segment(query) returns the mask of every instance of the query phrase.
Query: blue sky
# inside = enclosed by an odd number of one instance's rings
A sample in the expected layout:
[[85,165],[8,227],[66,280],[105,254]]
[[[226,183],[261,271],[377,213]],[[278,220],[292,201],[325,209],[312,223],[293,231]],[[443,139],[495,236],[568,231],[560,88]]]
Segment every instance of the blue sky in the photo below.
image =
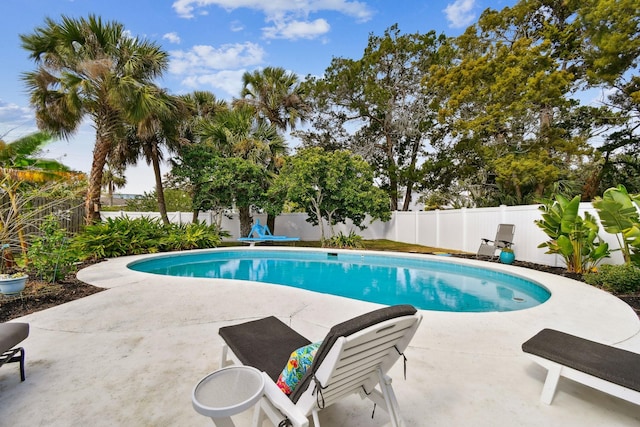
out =
[[[91,14],[122,23],[132,36],[153,40],[171,55],[169,69],[158,83],[174,94],[187,93],[196,90],[209,90],[224,99],[231,99],[239,94],[243,72],[278,65],[303,77],[307,75],[321,75],[333,57],[360,58],[370,33],[379,35],[396,22],[403,33],[434,31],[452,36],[458,35],[488,7],[499,9],[512,4],[514,0],[433,0],[429,1],[401,0],[128,0],[3,0],[0,39],[2,62],[0,69],[0,134],[7,142],[36,130],[26,91],[20,77],[21,73],[36,68],[20,45],[19,35],[32,33],[48,17],[57,20],[63,15],[79,18]],[[48,146],[44,157],[57,159],[76,170],[89,172],[94,136],[90,123],[86,123],[70,141],[58,141]],[[127,171],[128,184],[121,192],[138,193],[152,190],[154,184],[152,172],[144,165]]]

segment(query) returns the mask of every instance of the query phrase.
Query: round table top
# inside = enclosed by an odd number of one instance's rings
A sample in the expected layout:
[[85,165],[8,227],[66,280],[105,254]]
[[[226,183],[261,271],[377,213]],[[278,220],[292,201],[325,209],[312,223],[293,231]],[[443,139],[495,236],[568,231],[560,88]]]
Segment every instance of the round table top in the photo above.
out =
[[202,378],[194,388],[192,395],[192,401],[194,409],[201,414],[214,418],[228,417],[241,412],[251,407],[261,398],[265,383],[263,375],[258,369],[247,366],[230,366],[215,371]]

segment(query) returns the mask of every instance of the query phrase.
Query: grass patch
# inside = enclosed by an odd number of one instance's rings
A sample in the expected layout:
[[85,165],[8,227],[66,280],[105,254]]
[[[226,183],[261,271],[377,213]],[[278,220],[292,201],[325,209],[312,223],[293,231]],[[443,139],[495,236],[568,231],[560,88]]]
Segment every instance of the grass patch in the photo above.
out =
[[[460,251],[433,247],[394,241],[383,239],[378,239],[374,240],[363,240],[364,249],[368,250],[401,252],[412,253],[423,253],[427,254],[440,253],[446,253],[461,254],[466,252]],[[295,242],[281,242],[276,246],[301,247],[321,248],[320,241],[297,241]],[[228,247],[247,246],[239,242],[224,242],[219,245],[221,247]],[[258,244],[264,246],[275,246],[268,242]]]

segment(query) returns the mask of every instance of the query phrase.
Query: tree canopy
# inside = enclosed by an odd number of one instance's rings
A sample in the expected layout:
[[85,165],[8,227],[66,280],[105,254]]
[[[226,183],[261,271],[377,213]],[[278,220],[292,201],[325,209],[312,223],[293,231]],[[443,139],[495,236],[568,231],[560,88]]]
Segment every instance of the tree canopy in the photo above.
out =
[[333,235],[333,225],[351,220],[353,224],[361,229],[366,228],[364,224],[367,214],[373,219],[389,220],[390,216],[389,202],[385,192],[374,185],[372,168],[362,158],[346,150],[327,152],[320,148],[308,148],[300,151],[295,155],[289,158],[270,191],[286,193],[286,199],[304,209],[309,216],[308,221],[315,225],[320,225],[322,240],[325,239],[325,222],[331,229]]

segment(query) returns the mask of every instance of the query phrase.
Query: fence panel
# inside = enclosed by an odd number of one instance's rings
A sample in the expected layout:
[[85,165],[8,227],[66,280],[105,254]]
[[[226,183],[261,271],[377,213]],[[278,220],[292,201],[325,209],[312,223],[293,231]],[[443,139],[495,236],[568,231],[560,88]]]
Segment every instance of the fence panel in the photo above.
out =
[[[555,255],[544,254],[545,250],[536,246],[549,239],[534,221],[542,218],[537,204],[525,206],[504,206],[485,208],[467,208],[452,210],[418,211],[410,212],[394,212],[389,222],[374,221],[373,223],[366,222],[367,228],[361,231],[351,223],[336,225],[333,230],[347,234],[352,230],[366,239],[385,239],[434,247],[446,250],[455,250],[476,253],[482,238],[494,239],[499,223],[515,224],[514,249],[517,259],[552,266],[564,266],[562,259]],[[301,240],[320,240],[320,227],[306,223],[307,215],[303,213],[280,214],[275,221],[275,234],[300,237]],[[222,218],[221,227],[232,235],[226,240],[233,241],[239,237],[240,226],[237,215]],[[142,216],[159,217],[159,213],[121,212],[102,212],[103,218],[127,215],[130,219]],[[615,236],[607,233],[601,228],[600,235],[609,245],[612,250],[620,247]],[[170,219],[175,222],[190,222],[192,213],[169,213]],[[588,211],[597,219],[597,213],[590,203],[581,203],[580,214]],[[210,224],[215,220],[210,212],[200,213],[199,220]],[[622,263],[622,257],[617,250],[606,263]],[[266,224],[266,215],[256,214],[254,217]],[[329,227],[325,226],[325,233],[329,233]]]

